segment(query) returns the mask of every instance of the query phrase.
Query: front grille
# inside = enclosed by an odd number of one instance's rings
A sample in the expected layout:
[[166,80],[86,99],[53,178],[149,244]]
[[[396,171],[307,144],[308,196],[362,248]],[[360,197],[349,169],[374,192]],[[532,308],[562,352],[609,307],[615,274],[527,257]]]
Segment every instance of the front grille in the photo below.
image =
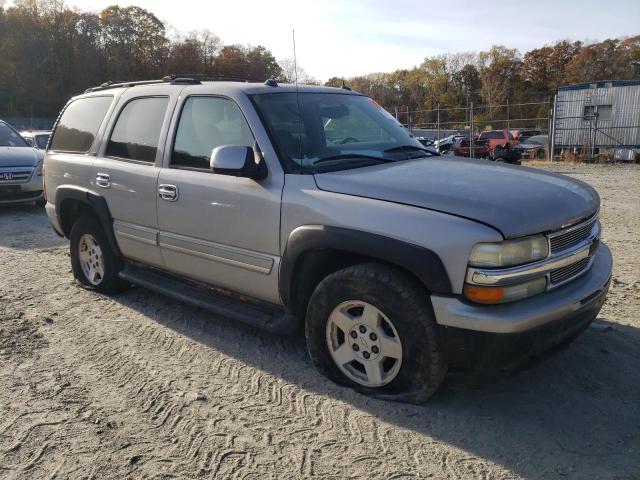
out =
[[588,266],[591,258],[587,257],[577,262],[567,266],[554,270],[550,272],[550,282],[553,286],[564,282],[582,273]]
[[597,217],[594,217],[586,222],[577,226],[567,228],[566,230],[549,235],[551,254],[553,254],[568,249],[590,238],[594,225],[597,221]]
[[[11,171],[0,171],[0,184],[19,183],[25,183],[30,179],[32,171],[30,168],[29,170]],[[4,177],[5,173],[9,173],[12,177],[9,179]]]

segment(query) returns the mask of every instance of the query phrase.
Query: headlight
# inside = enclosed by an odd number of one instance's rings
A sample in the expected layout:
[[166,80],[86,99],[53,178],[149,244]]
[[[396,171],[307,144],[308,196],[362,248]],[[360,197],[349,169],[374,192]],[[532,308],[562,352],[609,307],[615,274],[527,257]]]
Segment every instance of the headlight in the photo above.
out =
[[473,301],[488,304],[495,304],[506,303],[530,297],[545,292],[547,285],[545,276],[519,284],[513,285],[494,287],[484,287],[466,284],[464,288],[464,293],[466,297]]
[[38,162],[36,169],[36,173],[38,176],[42,176],[43,174],[43,170],[44,158]]
[[514,240],[509,240],[497,243],[479,243],[474,246],[470,255],[469,264],[474,267],[507,267],[516,266],[532,262],[546,258],[549,252],[548,240],[544,235],[536,236]]

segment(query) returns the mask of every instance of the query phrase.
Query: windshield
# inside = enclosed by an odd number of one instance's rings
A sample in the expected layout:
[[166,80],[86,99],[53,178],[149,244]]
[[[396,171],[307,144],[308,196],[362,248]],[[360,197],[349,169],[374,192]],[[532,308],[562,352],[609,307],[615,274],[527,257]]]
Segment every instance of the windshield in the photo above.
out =
[[416,139],[392,116],[370,98],[353,94],[311,93],[272,93],[252,96],[264,119],[281,156],[295,166],[314,170],[322,164],[322,168],[350,168],[364,164],[429,156],[420,142]]
[[7,125],[3,123],[0,123],[0,146],[5,147],[30,147],[26,142],[17,132]]
[[48,140],[50,135],[48,134],[39,134],[35,136],[35,140],[36,144],[39,149],[43,150],[46,148]]

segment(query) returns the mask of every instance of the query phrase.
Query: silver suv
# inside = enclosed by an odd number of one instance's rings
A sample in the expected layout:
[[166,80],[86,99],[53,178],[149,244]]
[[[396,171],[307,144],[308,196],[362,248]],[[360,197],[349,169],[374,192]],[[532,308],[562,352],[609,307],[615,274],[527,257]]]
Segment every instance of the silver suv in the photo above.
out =
[[600,242],[599,197],[593,189],[580,181],[536,170],[470,159],[442,157],[427,150],[372,99],[347,89],[255,83],[209,82],[173,77],[161,81],[103,85],[70,100],[56,124],[45,159],[46,210],[56,232],[69,238],[73,273],[80,284],[102,293],[115,293],[135,284],[272,332],[287,333],[303,327],[312,362],[327,377],[369,395],[411,402],[423,402],[437,390],[450,367],[481,369],[517,365],[526,358],[574,338],[596,318],[608,290],[613,259],[608,248]]

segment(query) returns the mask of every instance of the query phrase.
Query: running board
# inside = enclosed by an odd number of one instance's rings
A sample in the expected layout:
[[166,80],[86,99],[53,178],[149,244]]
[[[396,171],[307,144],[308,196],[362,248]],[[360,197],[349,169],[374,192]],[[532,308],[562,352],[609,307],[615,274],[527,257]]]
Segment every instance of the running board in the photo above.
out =
[[225,291],[150,267],[145,266],[137,263],[127,262],[124,269],[119,274],[120,278],[139,286],[206,310],[217,315],[233,320],[238,321],[275,334],[287,334],[296,331],[299,327],[299,322],[296,318],[277,307],[265,302],[250,300],[243,300],[235,298]]

